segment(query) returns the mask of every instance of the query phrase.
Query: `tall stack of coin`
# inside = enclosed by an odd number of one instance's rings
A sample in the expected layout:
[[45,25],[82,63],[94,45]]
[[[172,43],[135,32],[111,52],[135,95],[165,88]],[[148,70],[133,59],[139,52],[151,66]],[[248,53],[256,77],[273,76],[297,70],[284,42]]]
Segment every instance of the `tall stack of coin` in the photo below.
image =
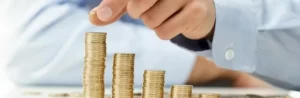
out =
[[170,98],[191,98],[192,96],[192,90],[193,86],[191,85],[174,85],[171,87],[170,94]]
[[112,94],[112,98],[133,98],[134,96],[134,64],[135,54],[125,53],[116,53],[115,55],[114,53],[113,68],[113,77]]
[[145,70],[144,72],[144,76],[143,89],[142,98],[163,98],[164,96],[164,94],[165,72],[164,70]]
[[[201,94],[200,93],[199,98],[220,98],[220,94]],[[242,97],[245,98],[247,97]]]
[[98,32],[93,32],[89,33],[86,33],[85,38],[85,59],[84,63],[85,63],[84,69],[83,84],[83,98],[104,98],[105,91],[104,78],[105,65],[106,49],[106,33]]

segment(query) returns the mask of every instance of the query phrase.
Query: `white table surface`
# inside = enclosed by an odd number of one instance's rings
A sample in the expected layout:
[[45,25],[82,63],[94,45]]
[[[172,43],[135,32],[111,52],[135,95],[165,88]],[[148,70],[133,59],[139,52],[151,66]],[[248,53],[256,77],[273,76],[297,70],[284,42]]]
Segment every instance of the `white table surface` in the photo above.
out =
[[[48,98],[48,94],[51,93],[63,93],[78,92],[82,92],[82,88],[80,87],[18,87],[9,92],[5,97],[6,98]],[[291,91],[279,90],[261,89],[245,89],[239,88],[241,89],[235,88],[195,88],[197,87],[193,88],[193,93],[209,93],[228,94],[236,94],[240,95],[247,94],[268,95],[275,95],[273,94],[280,95],[287,95],[296,96],[292,98],[300,98],[299,93],[300,92]],[[39,92],[42,94],[38,96],[32,96],[24,95],[24,92]],[[107,88],[105,92],[106,92],[107,96],[111,94],[111,89],[109,88]],[[135,88],[135,92],[140,92],[143,91],[139,88]],[[169,90],[167,87],[164,91],[169,92]]]

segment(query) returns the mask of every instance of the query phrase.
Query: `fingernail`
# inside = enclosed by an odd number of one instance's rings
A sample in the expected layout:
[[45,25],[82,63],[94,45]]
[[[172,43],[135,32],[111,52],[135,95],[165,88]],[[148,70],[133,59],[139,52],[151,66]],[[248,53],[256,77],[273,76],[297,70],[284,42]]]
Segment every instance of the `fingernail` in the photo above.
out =
[[89,13],[90,14],[96,14],[97,8],[97,7],[93,8]]
[[98,10],[98,11],[97,15],[100,20],[104,21],[108,21],[108,20],[112,15],[112,10],[108,7],[103,7],[102,9]]

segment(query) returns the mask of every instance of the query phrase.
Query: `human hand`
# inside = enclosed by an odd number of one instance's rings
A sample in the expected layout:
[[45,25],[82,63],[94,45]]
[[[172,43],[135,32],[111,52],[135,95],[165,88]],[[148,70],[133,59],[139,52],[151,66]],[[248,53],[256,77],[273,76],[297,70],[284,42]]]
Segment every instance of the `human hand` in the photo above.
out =
[[210,85],[214,85],[214,83],[217,83],[218,84],[220,80],[221,81],[223,86],[225,84],[222,82],[230,82],[228,83],[224,83],[227,85],[225,86],[230,86],[240,88],[271,88],[269,89],[277,88],[262,80],[247,73],[221,68],[217,66],[211,61],[203,57],[197,57],[197,60],[192,71],[188,80],[187,79],[187,84],[204,86]]
[[177,35],[181,33],[188,38],[193,39],[199,39],[207,36],[212,30],[214,26],[215,20],[215,10],[213,0],[103,0],[98,7],[92,9],[90,13],[89,18],[92,24],[99,26],[107,25],[112,23],[119,19],[122,15],[126,12],[133,18],[142,20],[146,26],[155,31],[157,35],[160,39],[167,40],[171,39]]

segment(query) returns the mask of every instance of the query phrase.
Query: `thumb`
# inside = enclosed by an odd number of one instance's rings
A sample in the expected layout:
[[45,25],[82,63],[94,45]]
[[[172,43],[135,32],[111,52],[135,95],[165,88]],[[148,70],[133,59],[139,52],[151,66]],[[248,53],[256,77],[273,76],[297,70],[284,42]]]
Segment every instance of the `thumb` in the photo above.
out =
[[103,21],[98,18],[100,16],[98,15],[97,14],[98,7],[96,7],[90,11],[89,16],[89,21],[94,25],[98,26],[102,26],[110,24],[120,19],[123,14],[125,13],[126,9],[124,9],[117,15],[115,15],[117,16],[113,18],[108,21]]
[[106,22],[111,20],[112,19],[113,19],[122,13],[123,10],[127,8],[126,7],[128,3],[131,0],[103,0],[100,4],[97,9],[97,15],[100,20]]

